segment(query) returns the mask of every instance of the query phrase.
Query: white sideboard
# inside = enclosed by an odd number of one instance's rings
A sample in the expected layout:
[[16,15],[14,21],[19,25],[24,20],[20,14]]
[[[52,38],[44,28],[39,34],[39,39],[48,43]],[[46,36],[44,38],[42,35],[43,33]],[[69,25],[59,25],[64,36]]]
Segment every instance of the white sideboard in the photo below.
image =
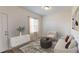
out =
[[21,45],[30,41],[30,35],[21,35],[23,36],[18,36],[10,38],[10,46],[11,48]]

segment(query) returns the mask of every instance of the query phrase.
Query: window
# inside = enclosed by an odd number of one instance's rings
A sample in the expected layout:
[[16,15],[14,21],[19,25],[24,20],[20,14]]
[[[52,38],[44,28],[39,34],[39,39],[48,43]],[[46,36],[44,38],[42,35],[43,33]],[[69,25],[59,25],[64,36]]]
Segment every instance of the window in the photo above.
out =
[[39,27],[37,26],[39,26],[39,22],[38,19],[37,19],[30,17],[30,33],[38,32]]

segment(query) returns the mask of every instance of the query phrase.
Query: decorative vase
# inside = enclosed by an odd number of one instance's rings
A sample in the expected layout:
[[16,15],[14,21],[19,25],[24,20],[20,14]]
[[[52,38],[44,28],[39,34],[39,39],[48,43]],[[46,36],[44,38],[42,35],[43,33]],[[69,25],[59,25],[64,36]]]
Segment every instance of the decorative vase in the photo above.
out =
[[22,32],[20,32],[20,36],[22,36]]

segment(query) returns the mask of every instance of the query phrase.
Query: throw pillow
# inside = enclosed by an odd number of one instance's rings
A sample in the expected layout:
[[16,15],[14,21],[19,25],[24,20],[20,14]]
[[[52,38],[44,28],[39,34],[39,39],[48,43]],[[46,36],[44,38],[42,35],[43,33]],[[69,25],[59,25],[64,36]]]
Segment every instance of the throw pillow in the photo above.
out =
[[65,47],[67,50],[71,42],[71,39],[65,46]]
[[70,34],[68,41],[66,42],[68,42],[73,39],[75,38],[71,35]]
[[68,34],[65,39],[65,42],[67,42],[69,38]]

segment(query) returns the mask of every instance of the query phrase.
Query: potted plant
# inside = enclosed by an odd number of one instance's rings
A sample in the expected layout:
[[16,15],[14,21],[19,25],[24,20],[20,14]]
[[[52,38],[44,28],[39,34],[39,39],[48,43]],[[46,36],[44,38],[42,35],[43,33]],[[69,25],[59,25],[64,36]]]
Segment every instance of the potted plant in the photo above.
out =
[[23,30],[24,32],[24,26],[19,26],[17,29],[17,31],[19,31],[21,37]]

